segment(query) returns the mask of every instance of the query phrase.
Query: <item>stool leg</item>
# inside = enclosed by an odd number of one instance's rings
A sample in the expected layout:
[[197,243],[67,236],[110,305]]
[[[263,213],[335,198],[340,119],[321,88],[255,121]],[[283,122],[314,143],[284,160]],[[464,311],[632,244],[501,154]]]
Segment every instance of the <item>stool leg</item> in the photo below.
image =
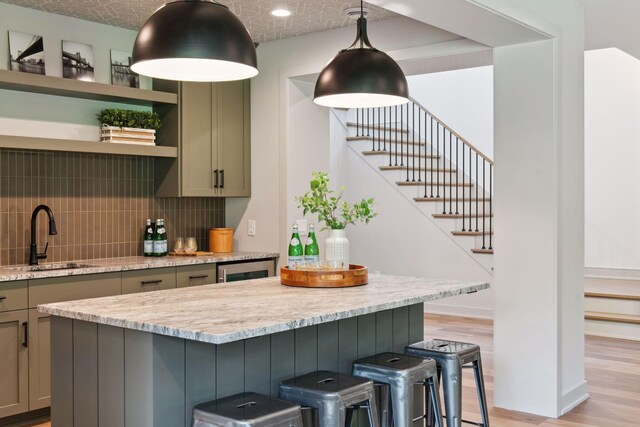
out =
[[370,427],[380,427],[379,421],[379,417],[375,395],[375,393],[372,393],[370,398],[368,401],[368,406],[367,410],[369,418]]
[[435,419],[435,423],[436,427],[443,427],[442,419],[442,407],[440,399],[438,379],[436,375],[428,380],[428,392],[426,391],[427,395],[431,395],[431,403],[427,399],[426,404],[428,408],[432,408],[432,414]]
[[442,376],[446,415],[446,423],[448,427],[462,427],[461,421],[462,413],[461,400],[462,402],[462,389],[461,385],[462,375],[462,370],[459,360],[457,358],[441,361],[442,372]]
[[347,411],[345,407],[341,405],[333,403],[329,403],[318,408],[319,416],[319,427],[338,427],[349,426],[346,423],[347,415]]
[[343,423],[341,423],[340,427],[344,426],[348,427],[352,427],[351,426],[355,409],[353,407],[349,407],[347,408],[346,409],[346,415],[345,422]]
[[392,408],[392,412],[394,427],[407,426],[412,426],[413,400],[414,394],[413,387],[413,383],[407,381],[407,382],[400,381],[391,385],[390,389]]
[[485,386],[483,376],[482,363],[479,355],[477,360],[473,362],[473,367],[475,378],[478,397],[482,418],[484,427],[489,427],[489,419]]

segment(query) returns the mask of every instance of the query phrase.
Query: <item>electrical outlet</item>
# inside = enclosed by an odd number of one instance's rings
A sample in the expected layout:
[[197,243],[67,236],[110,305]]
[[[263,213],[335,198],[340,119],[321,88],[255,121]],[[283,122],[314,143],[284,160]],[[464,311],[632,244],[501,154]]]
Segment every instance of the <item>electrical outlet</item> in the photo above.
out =
[[298,230],[300,235],[305,235],[305,237],[308,233],[308,221],[305,219],[300,219],[302,220],[297,220],[296,222],[298,226]]
[[248,235],[251,236],[255,236],[256,234],[256,221],[254,220],[248,220]]

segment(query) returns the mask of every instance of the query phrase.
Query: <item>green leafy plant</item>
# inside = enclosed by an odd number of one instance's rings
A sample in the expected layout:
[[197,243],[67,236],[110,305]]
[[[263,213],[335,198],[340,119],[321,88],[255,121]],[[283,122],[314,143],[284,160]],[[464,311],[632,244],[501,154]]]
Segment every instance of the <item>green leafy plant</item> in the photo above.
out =
[[111,108],[113,109],[105,109],[100,112],[97,117],[101,124],[109,126],[119,127],[123,127],[158,130],[162,124],[160,117],[156,112],[129,110]]
[[318,218],[318,222],[324,222],[326,226],[322,229],[343,229],[350,224],[354,225],[358,222],[363,222],[366,224],[377,215],[372,208],[374,202],[374,198],[363,199],[358,203],[349,203],[342,200],[344,189],[342,185],[337,193],[329,188],[330,179],[326,172],[312,172],[312,179],[310,182],[310,190],[305,195],[293,198],[298,204],[298,208],[303,208],[303,216],[308,213],[317,214]]

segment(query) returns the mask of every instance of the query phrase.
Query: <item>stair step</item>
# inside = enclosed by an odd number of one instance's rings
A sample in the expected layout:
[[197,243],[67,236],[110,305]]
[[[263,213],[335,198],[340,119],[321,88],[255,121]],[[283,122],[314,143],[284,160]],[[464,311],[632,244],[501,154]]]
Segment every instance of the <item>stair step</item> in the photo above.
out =
[[586,311],[584,318],[587,320],[592,320],[605,321],[619,323],[636,324],[640,325],[640,315],[629,315],[612,313],[596,312],[590,311]]
[[[633,280],[618,280],[613,283],[593,283],[593,281],[597,279],[587,276],[585,282],[585,297],[600,298],[640,301],[640,284]],[[607,282],[612,282],[613,280],[606,278]]]
[[[409,158],[430,158],[437,159],[441,156],[421,153],[422,154],[410,154],[406,153],[398,153],[398,157]],[[366,156],[380,155],[389,156],[389,152],[382,150],[377,150],[373,151],[363,151],[362,154]]]
[[[453,213],[455,214],[433,214],[431,215],[435,218],[442,219],[463,219],[463,214],[459,213],[457,214]],[[478,214],[478,217],[481,218],[486,217],[484,218],[492,217],[495,215],[493,214],[486,213],[484,214]],[[464,218],[467,219],[469,218],[469,213],[465,213]],[[471,217],[475,218],[475,214],[471,214]]]
[[472,249],[472,252],[476,254],[483,254],[492,255],[494,254],[494,250],[492,249]]
[[377,129],[375,130],[381,129],[379,130],[394,131],[395,133],[396,129],[399,132],[408,133],[409,131],[408,129],[404,128],[392,127],[388,127],[377,125],[369,125],[367,126],[362,124],[358,124],[354,122],[348,122],[347,125],[349,127],[354,127],[354,128],[358,127],[362,129]]
[[[414,198],[414,202],[443,202],[446,200],[447,204],[451,198],[447,197],[446,199],[442,197],[418,197]],[[458,203],[465,202],[475,202],[482,203],[484,199],[480,198],[458,198]],[[484,200],[485,204],[490,202],[490,198],[485,198]],[[454,198],[451,202],[455,204],[456,200]],[[434,186],[435,188],[435,183]]]
[[423,141],[410,141],[399,139],[393,139],[387,138],[387,139],[370,136],[349,136],[345,139],[350,142],[353,141],[375,141],[376,144],[380,143],[381,146],[387,145],[391,147],[396,145],[413,146],[421,146],[423,147],[427,144]]
[[[419,168],[415,168],[415,172],[430,172],[432,171],[436,173],[438,172],[447,173],[457,173],[457,170],[453,168],[426,168],[423,167]],[[407,166],[395,165],[390,166],[379,166],[379,170],[388,171],[400,170],[405,171],[407,168]],[[414,170],[411,167],[410,170]]]
[[452,231],[451,233],[455,236],[474,236],[493,235],[493,232],[487,231]]
[[434,186],[461,187],[472,187],[475,185],[472,183],[440,182],[430,182],[408,181],[398,181],[395,183],[399,186],[425,186],[429,187]]

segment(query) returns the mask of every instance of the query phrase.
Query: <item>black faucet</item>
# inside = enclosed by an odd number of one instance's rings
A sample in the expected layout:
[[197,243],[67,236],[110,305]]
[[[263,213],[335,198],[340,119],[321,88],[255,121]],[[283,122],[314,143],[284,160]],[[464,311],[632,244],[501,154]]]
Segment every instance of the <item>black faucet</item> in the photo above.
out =
[[37,253],[36,225],[37,215],[43,209],[47,214],[49,222],[49,235],[57,235],[57,229],[53,213],[49,207],[45,205],[38,205],[32,213],[31,222],[31,237],[30,250],[29,265],[38,265],[38,259],[46,259],[47,257],[48,242],[47,242],[43,253]]

